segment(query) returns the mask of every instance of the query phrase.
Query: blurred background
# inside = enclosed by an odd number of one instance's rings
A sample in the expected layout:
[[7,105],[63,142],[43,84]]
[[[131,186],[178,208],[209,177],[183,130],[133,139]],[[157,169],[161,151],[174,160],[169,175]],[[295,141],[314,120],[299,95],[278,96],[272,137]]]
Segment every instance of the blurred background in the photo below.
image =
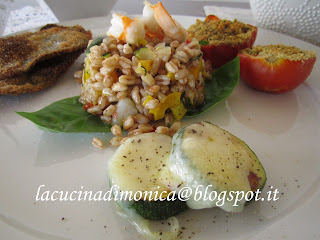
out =
[[[228,19],[232,19],[236,18],[241,21],[286,34],[307,41],[316,45],[320,46],[320,0],[214,0],[162,0],[162,2],[171,14],[204,17],[210,14],[214,14],[221,18]],[[142,14],[143,0],[35,0],[0,0],[0,36],[4,36],[10,34],[50,23],[63,22],[70,20],[105,16],[110,17],[111,13],[120,11],[129,15]],[[155,3],[159,0],[150,0],[151,3]]]

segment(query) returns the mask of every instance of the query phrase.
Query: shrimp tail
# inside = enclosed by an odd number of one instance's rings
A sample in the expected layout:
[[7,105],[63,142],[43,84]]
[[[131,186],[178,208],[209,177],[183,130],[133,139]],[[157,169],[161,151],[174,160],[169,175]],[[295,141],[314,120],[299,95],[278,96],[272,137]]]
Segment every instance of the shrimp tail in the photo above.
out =
[[161,2],[158,2],[158,3],[152,6],[154,14],[154,16],[159,25],[162,29],[166,35],[173,39],[177,40],[180,42],[184,42],[186,39],[187,35],[187,31],[180,24],[175,21],[163,6]]

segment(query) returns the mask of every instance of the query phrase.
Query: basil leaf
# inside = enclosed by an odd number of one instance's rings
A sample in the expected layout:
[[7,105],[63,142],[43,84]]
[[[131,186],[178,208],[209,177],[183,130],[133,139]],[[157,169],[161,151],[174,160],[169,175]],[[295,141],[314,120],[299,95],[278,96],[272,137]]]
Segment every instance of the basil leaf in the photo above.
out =
[[240,69],[240,63],[238,55],[236,58],[222,66],[212,73],[210,79],[206,80],[205,85],[205,97],[204,104],[201,106],[187,111],[187,116],[194,116],[204,112],[212,108],[219,102],[223,100],[229,96],[237,85],[239,81]]
[[104,41],[102,40],[106,37],[99,37],[95,39],[89,44],[89,45],[86,50],[86,53],[90,53],[91,52],[90,50],[92,46],[99,45]]
[[[38,125],[42,129],[47,131],[71,133],[82,132],[110,132],[111,126],[104,124],[98,116],[90,114],[84,110],[82,104],[78,102],[79,96],[68,98],[53,103],[36,112],[16,112],[21,116],[26,118]],[[205,92],[206,90],[204,104],[201,106],[190,110],[190,104],[187,108],[189,109],[186,116],[195,116],[212,108],[219,102],[225,99],[231,94],[238,83],[240,68],[239,57],[236,57],[235,59],[224,65],[211,74],[211,78],[206,81]]]
[[79,132],[86,133],[93,132],[110,132],[111,126],[104,124],[100,118],[95,115],[89,113],[84,110],[82,104],[78,102],[79,96],[68,98],[53,103],[43,108],[38,111],[29,113],[27,112],[16,112],[20,115],[35,123],[42,129],[47,131],[56,132],[74,133]]
[[201,45],[205,45],[204,46],[209,44],[209,42],[207,41],[199,41],[200,46]]

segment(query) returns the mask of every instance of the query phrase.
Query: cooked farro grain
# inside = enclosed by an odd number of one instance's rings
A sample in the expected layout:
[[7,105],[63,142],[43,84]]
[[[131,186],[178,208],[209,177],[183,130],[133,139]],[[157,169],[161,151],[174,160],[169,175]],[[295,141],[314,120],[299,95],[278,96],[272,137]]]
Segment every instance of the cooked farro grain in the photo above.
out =
[[165,122],[165,125],[168,126],[174,121],[174,119],[171,113],[166,113],[165,116],[165,120],[164,118]]
[[98,91],[102,91],[103,89],[103,83],[101,82],[96,82],[92,84],[93,90]]
[[103,115],[106,116],[110,116],[114,113],[116,109],[116,105],[110,105],[103,111]]
[[132,64],[132,61],[129,59],[123,56],[121,56],[119,60],[119,63],[122,68],[131,68]]
[[120,91],[122,92],[118,92],[116,96],[119,100],[121,99],[125,99],[127,97],[128,93],[127,91]]
[[171,133],[170,128],[162,126],[158,126],[155,131],[157,133],[168,135],[172,134]]
[[112,96],[108,96],[108,101],[111,103],[115,103],[119,101],[119,98],[115,95],[110,95]]
[[111,131],[113,135],[117,136],[121,136],[122,132],[121,127],[118,125],[114,125],[111,127]]
[[112,138],[110,142],[111,145],[115,147],[121,146],[120,145],[121,141],[123,138],[119,136],[116,136]]
[[97,105],[96,105],[92,107],[87,109],[88,112],[92,114],[97,114],[98,115],[102,113],[102,112],[101,108]]
[[127,85],[133,85],[137,83],[137,80],[135,76],[131,75],[120,75],[118,81],[121,83]]
[[135,122],[139,123],[137,124],[141,124],[148,123],[149,122],[149,118],[144,115],[140,114],[137,114],[134,116]]
[[140,104],[136,104],[136,107],[139,113],[142,114],[144,113],[144,109],[143,105],[139,103]]
[[135,123],[132,127],[128,129],[128,132],[138,128],[139,124],[137,123]]
[[104,89],[109,88],[111,87],[114,81],[112,77],[110,76],[104,76],[103,81],[103,83]]
[[187,54],[183,51],[179,51],[181,50],[177,51],[176,52],[174,55],[174,57],[184,63],[187,63],[189,60],[189,58]]
[[144,124],[140,124],[138,127],[138,129],[142,130],[143,133],[152,132],[154,131],[154,127],[150,124],[146,124],[146,123]]
[[98,147],[96,148],[102,149],[104,146],[103,142],[98,138],[97,137],[93,137],[92,142],[93,146]]
[[130,137],[142,134],[144,132],[140,129],[135,129],[133,130],[129,130],[128,135],[128,137]]
[[108,100],[107,97],[101,95],[98,99],[98,105],[100,109],[105,109],[108,104]]
[[155,93],[159,92],[160,90],[160,86],[159,85],[155,85],[151,87],[150,88],[150,92]]
[[133,52],[133,51],[130,45],[129,44],[125,44],[123,47],[123,50],[124,54],[132,54]]
[[160,103],[158,99],[153,99],[149,101],[145,104],[145,108],[149,110],[152,109],[154,109],[158,107]]
[[130,116],[124,121],[123,126],[124,130],[128,130],[129,129],[134,125],[135,121],[133,117],[134,116]]
[[118,83],[114,83],[112,87],[112,90],[116,92],[126,91],[128,89],[127,85],[124,84],[120,82],[116,82]]
[[160,64],[161,64],[161,60],[158,58],[156,58],[153,62],[151,69],[151,73],[154,77],[156,75],[159,70]]
[[173,48],[173,49],[178,47],[179,45],[179,43],[176,39],[174,42],[173,40],[170,44],[170,47]]
[[123,140],[120,141],[120,145],[124,143],[125,141],[129,139],[129,137],[125,137],[121,139]]
[[[181,122],[176,122],[170,109],[164,109],[165,113],[163,119],[166,126],[172,124],[170,128],[162,126],[154,127],[154,111],[159,111],[165,102],[168,95],[175,92],[179,92],[184,93],[183,98],[193,102],[195,106],[202,104],[204,99],[204,81],[203,74],[209,68],[203,60],[201,54],[199,42],[195,40],[187,44],[174,41],[167,43],[163,42],[155,44],[151,42],[146,45],[143,50],[143,46],[130,45],[112,37],[106,37],[101,44],[91,47],[90,52],[87,56],[85,62],[85,66],[86,72],[79,71],[75,73],[75,77],[82,78],[82,86],[81,96],[79,101],[84,104],[89,103],[94,104],[87,111],[93,114],[99,115],[103,122],[114,125],[111,130],[115,136],[110,142],[112,146],[118,146],[128,138],[121,138],[121,126],[128,131],[128,137],[152,131],[164,134],[173,135],[181,126]],[[150,51],[144,54],[150,57],[144,58],[138,52],[140,51]],[[119,100],[127,102],[118,107]]]
[[81,71],[77,71],[74,73],[74,77],[78,79],[81,78],[82,78],[83,72],[83,70],[79,70]]
[[112,120],[112,117],[110,116],[105,116],[103,115],[100,117],[103,122],[107,124],[110,124]]
[[170,72],[174,73],[178,72],[178,66],[176,66],[171,60],[170,62],[166,62],[165,66],[167,71]]
[[140,96],[139,88],[138,86],[134,86],[131,92],[131,97],[133,101],[137,104],[140,104],[141,97]]
[[176,122],[174,122],[171,126],[170,128],[174,133],[178,131],[181,127],[182,125],[180,121]]
[[164,87],[168,87],[166,86],[160,86],[160,92],[157,93],[157,97],[161,103],[164,102],[164,101],[166,97],[166,95],[162,92],[165,92],[169,90],[167,89],[162,88]]
[[97,72],[94,77],[95,79],[95,80],[99,81],[103,81],[104,77],[104,75],[103,75],[99,72]]
[[151,74],[147,73],[146,75],[142,75],[141,77],[142,81],[149,85],[150,86],[156,85],[155,84],[155,80],[153,76]]

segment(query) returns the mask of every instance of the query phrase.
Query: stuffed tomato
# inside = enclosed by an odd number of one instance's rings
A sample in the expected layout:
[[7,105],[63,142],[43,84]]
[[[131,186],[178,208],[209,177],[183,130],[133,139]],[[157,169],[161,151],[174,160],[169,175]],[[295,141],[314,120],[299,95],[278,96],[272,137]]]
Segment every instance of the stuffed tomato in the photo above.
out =
[[188,30],[188,36],[187,38],[189,42],[194,38],[198,39],[201,45],[201,49],[203,53],[203,58],[210,61],[213,68],[217,68],[221,66],[235,58],[240,50],[247,48],[251,48],[255,41],[257,33],[257,27],[237,21],[221,20],[217,17],[213,15],[209,15],[204,21],[197,20],[196,24],[192,25]]
[[316,54],[312,51],[302,50],[296,47],[280,45],[270,45],[266,46],[257,46],[251,49],[244,49],[239,53],[240,61],[240,77],[251,87],[266,92],[279,93],[286,92],[294,89],[305,81],[310,74],[316,60]]

